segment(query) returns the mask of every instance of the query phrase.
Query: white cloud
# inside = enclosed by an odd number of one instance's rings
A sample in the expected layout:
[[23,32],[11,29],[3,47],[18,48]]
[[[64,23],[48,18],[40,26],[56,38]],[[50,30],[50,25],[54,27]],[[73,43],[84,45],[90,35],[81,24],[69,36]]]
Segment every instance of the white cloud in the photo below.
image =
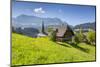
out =
[[44,8],[39,7],[41,8],[35,8],[33,11],[38,14],[42,14],[46,12],[42,9]]

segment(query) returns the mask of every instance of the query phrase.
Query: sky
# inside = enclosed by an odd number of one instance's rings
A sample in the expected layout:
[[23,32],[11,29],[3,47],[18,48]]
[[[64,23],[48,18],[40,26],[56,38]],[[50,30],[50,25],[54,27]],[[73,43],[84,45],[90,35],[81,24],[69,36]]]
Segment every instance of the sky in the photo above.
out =
[[48,3],[34,2],[28,2],[22,1],[24,2],[17,1],[13,1],[12,4],[12,17],[16,18],[16,17],[24,14],[25,15],[36,16],[44,18],[58,18],[65,22],[67,22],[69,24],[74,26],[74,25],[90,22],[95,22],[95,6],[88,6],[84,5],[86,6],[78,5],[64,4],[60,4]]

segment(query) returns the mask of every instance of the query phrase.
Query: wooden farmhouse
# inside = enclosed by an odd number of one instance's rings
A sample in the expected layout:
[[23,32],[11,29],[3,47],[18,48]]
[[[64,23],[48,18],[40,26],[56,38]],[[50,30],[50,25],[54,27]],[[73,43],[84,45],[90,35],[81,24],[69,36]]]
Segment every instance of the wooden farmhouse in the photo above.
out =
[[74,35],[74,33],[72,29],[71,29],[69,25],[65,25],[63,26],[62,26],[57,29],[56,30],[56,40],[59,41],[66,41],[71,40]]

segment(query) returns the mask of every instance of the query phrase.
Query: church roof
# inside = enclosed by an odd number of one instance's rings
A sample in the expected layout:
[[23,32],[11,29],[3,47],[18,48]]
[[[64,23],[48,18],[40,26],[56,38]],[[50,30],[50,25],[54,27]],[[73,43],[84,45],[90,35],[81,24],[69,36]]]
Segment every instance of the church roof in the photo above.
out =
[[47,36],[45,34],[41,33],[40,33],[36,36],[40,37]]

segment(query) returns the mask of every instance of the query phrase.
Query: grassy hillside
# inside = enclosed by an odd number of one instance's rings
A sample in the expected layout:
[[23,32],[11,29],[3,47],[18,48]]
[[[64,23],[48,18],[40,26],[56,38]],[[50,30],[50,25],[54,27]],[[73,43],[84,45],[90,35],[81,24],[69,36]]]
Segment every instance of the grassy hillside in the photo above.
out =
[[50,41],[48,37],[36,38],[31,38],[26,36],[13,33],[12,34],[12,65],[20,65],[35,64],[53,63],[68,62],[86,61],[95,61],[95,46],[93,46],[83,43],[81,43],[76,46],[65,43],[57,43],[51,41],[51,39]]

